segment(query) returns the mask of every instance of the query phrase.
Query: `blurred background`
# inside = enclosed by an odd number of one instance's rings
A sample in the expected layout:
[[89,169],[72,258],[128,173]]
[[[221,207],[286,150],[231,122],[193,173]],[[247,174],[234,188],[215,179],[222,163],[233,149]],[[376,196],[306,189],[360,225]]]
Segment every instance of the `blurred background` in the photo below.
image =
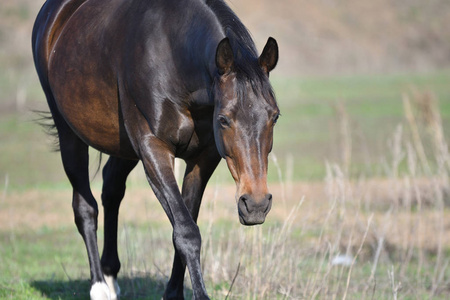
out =
[[[377,177],[383,172],[376,167],[393,129],[404,120],[402,97],[408,95],[418,97],[424,93],[438,101],[443,124],[448,124],[450,113],[450,29],[450,2],[443,0],[385,0],[375,1],[335,0],[305,1],[301,0],[283,0],[275,2],[267,0],[228,1],[250,30],[260,51],[269,36],[277,38],[280,48],[280,62],[271,77],[282,113],[275,135],[275,154],[280,164],[293,165],[294,179],[315,180],[323,178],[326,161],[342,161],[343,150],[354,165],[354,172]],[[2,0],[0,14],[0,159],[0,181],[13,189],[44,185],[53,186],[65,182],[58,155],[50,152],[52,142],[32,120],[39,118],[31,110],[47,110],[46,104],[32,61],[30,40],[34,19],[43,1],[21,0]],[[343,126],[342,122],[348,122],[348,133]]]
[[[204,239],[202,256],[207,288],[216,300],[231,294],[230,299],[341,299],[416,299],[450,299],[450,158],[447,141],[450,137],[450,2],[446,0],[239,0],[226,1],[250,30],[260,52],[270,35],[278,40],[280,51],[279,65],[270,75],[282,115],[276,126],[274,147],[269,166],[269,186],[274,196],[274,205],[265,225],[249,229],[238,225],[232,179],[225,165],[221,163],[207,190],[199,223]],[[63,170],[58,152],[53,152],[53,141],[35,121],[40,118],[33,110],[48,110],[34,67],[31,52],[31,27],[44,0],[0,0],[0,299],[85,299],[88,295],[89,271],[81,240],[73,224],[70,202],[71,190]],[[170,272],[172,249],[169,224],[146,182],[141,165],[129,176],[127,200],[121,211],[119,246],[123,259],[122,285],[125,299],[159,299]],[[91,169],[94,195],[100,200],[101,172],[96,174],[99,164],[98,154],[92,150]],[[177,178],[183,174],[182,163],[176,162]]]

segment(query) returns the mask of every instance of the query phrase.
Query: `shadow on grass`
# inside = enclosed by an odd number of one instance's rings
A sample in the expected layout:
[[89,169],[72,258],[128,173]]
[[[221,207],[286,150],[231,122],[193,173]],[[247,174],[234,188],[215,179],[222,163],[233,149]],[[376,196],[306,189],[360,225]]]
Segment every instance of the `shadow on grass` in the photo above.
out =
[[[48,299],[89,299],[90,281],[88,280],[73,280],[69,281],[59,280],[44,280],[42,281],[35,281],[31,282],[31,286],[42,293],[43,296]],[[149,276],[137,277],[119,277],[118,282],[121,289],[121,300],[132,299],[161,299],[162,297],[167,280],[165,279],[154,279]],[[185,288],[185,295],[192,295],[192,290]]]

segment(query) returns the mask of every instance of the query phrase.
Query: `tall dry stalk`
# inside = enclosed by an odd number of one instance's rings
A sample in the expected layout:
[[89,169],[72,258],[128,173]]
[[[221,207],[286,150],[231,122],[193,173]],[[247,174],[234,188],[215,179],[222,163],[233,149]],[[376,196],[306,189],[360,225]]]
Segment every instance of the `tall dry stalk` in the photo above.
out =
[[285,211],[287,209],[286,202],[286,189],[285,180],[283,179],[282,170],[279,164],[277,156],[273,153],[274,152],[270,153],[270,157],[277,171],[277,172],[279,183],[281,186],[281,197]]
[[341,165],[344,171],[348,176],[351,163],[352,153],[352,142],[350,124],[350,120],[347,111],[343,102],[339,100],[334,106],[338,124],[339,132],[338,131],[340,144],[339,150],[340,150]]
[[286,199],[292,199],[294,196],[294,156],[292,153],[288,153],[286,156],[285,170],[286,194]]
[[349,270],[348,273],[346,284],[346,286],[344,294],[342,298],[344,300],[346,299],[351,277],[352,271],[357,259],[360,254],[367,237],[367,235],[368,233],[372,222],[373,214],[369,217],[368,221],[367,226],[365,231],[361,242],[357,252],[356,251],[356,255],[354,257]]
[[439,103],[437,98],[434,93],[428,91],[421,94],[416,92],[416,101],[418,109],[421,113],[430,136],[431,136],[433,144],[434,155],[438,169],[438,174],[444,182],[445,187],[449,185],[448,173],[450,166],[450,157],[447,142],[445,141],[445,137],[443,129],[442,119],[439,110]]
[[[439,110],[439,104],[435,94],[430,92],[421,93],[414,91],[414,98],[418,113],[423,121],[432,142],[432,146],[436,167],[436,171],[431,179],[432,197],[434,204],[435,213],[434,224],[435,235],[437,236],[436,259],[432,277],[432,286],[429,295],[431,299],[437,292],[438,288],[442,282],[442,277],[441,275],[448,266],[448,259],[444,259],[443,251],[444,235],[444,211],[445,205],[444,194],[448,192],[450,187],[449,182],[449,174],[450,159],[443,129],[442,119]],[[415,192],[418,202],[418,239],[419,249],[423,248],[424,241],[422,237],[423,234],[421,214],[422,208],[422,199],[421,194],[416,187]],[[405,109],[409,122],[413,132],[413,137],[419,135],[418,124],[414,118],[409,99],[404,97]],[[419,254],[419,260],[418,271],[424,263],[424,254],[422,250]],[[424,152],[423,145],[420,151]],[[418,136],[417,140],[421,139]]]
[[2,200],[5,201],[8,191],[9,183],[9,175],[10,174],[6,173],[5,178],[3,191],[2,196]]
[[418,125],[412,109],[411,102],[409,96],[403,93],[403,104],[404,108],[405,116],[408,122],[408,124],[412,134],[413,144],[417,153],[424,171],[427,176],[431,175],[431,169],[427,158],[422,140],[420,136]]
[[401,282],[396,283],[395,281],[395,277],[394,266],[391,266],[391,268],[388,272],[388,275],[391,285],[393,299],[396,300],[398,299],[398,293],[402,286]]

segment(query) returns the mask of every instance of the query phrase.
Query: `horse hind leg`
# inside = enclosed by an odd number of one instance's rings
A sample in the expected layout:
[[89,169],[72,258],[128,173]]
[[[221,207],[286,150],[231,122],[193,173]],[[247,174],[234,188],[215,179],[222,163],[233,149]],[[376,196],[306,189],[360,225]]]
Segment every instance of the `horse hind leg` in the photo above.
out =
[[69,127],[62,119],[60,115],[53,114],[59,137],[61,155],[64,168],[73,188],[73,199],[72,203],[76,225],[85,243],[90,266],[91,282],[90,299],[99,300],[111,299],[109,289],[104,279],[99,258],[97,240],[97,229],[98,207],[97,203],[91,192],[89,181],[89,163],[88,147]]
[[49,106],[57,133],[59,141],[59,147],[65,172],[73,188],[73,196],[72,203],[76,225],[85,243],[90,266],[91,282],[90,298],[96,300],[110,299],[110,291],[104,279],[99,258],[96,232],[97,230],[98,206],[96,201],[91,192],[89,181],[89,166],[88,147],[70,128],[57,108],[56,102],[48,82],[47,71],[38,64],[39,57],[35,48],[35,60],[39,78]]
[[120,294],[120,289],[117,283],[117,275],[120,269],[120,261],[118,256],[117,247],[118,214],[120,205],[125,193],[125,185],[127,177],[139,161],[125,160],[111,156],[103,169],[102,203],[104,208],[104,246],[101,260],[101,264],[104,276],[111,292],[111,299],[117,299]]

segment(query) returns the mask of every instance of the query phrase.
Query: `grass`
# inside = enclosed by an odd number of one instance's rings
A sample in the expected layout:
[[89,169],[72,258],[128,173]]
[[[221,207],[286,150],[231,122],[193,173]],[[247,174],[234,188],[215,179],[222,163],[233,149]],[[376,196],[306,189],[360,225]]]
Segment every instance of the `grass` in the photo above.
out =
[[[36,232],[20,233],[14,236],[1,235],[1,243],[11,246],[2,248],[2,274],[0,280],[0,298],[5,299],[85,299],[89,298],[89,271],[85,264],[87,256],[83,250],[84,245],[77,231],[71,229],[47,229]],[[125,298],[130,296],[134,299],[150,299],[160,297],[163,292],[165,281],[161,278],[152,278],[147,275],[141,276],[133,274],[132,278],[125,276],[121,279],[122,288],[126,289]]]
[[[254,227],[243,227],[238,224],[235,204],[232,198],[234,187],[224,184],[220,172],[212,181],[206,193],[199,221],[203,242],[201,258],[207,289],[213,299],[447,299],[450,295],[450,235],[446,229],[450,225],[449,190],[450,158],[443,135],[441,118],[432,97],[427,96],[422,99],[407,97],[403,100],[407,123],[391,130],[382,165],[386,175],[382,178],[354,177],[350,171],[353,163],[350,156],[345,164],[325,163],[326,176],[322,183],[297,183],[288,168],[278,168],[282,180],[277,184],[272,183],[271,189],[276,201],[265,225]],[[52,190],[32,190],[4,192],[1,204],[0,247],[0,296],[7,299],[83,299],[87,297],[89,272],[83,243],[71,220],[70,189]],[[160,206],[148,188],[143,189],[134,174],[122,209],[119,237],[119,251],[122,261],[122,269],[119,281],[123,291],[123,299],[159,299],[171,270],[172,253],[171,228]],[[350,142],[342,144],[341,150],[344,154],[352,143],[351,131],[344,129],[350,124],[341,119],[341,138]],[[435,156],[426,153],[425,161],[420,161],[420,150],[428,140]],[[413,122],[425,111],[429,113],[427,124]],[[421,102],[423,111],[406,109],[414,102]],[[193,297],[186,278],[186,298]],[[100,188],[94,183],[94,194],[99,200]],[[349,114],[341,110],[339,116],[345,119]],[[98,242],[102,244],[102,234],[100,229]],[[413,138],[417,129],[418,139]]]
[[433,91],[439,101],[439,109],[442,119],[444,128],[450,125],[450,87],[448,83],[450,79],[450,74],[447,70],[428,74],[406,74],[304,78],[272,78],[282,114],[275,133],[275,152],[280,158],[280,164],[284,164],[286,155],[293,154],[295,167],[294,178],[298,180],[316,180],[324,177],[325,171],[323,161],[328,160],[340,162],[340,145],[341,141],[339,128],[341,120],[338,107],[343,107],[347,115],[355,148],[353,160],[356,175],[373,176],[379,176],[380,170],[373,168],[379,163],[371,160],[379,160],[383,156],[386,143],[392,129],[404,122],[402,95],[406,93],[411,94],[428,91]]
[[[393,299],[394,291],[400,299],[448,299],[450,276],[448,256],[450,252],[450,239],[438,228],[450,215],[449,209],[439,210],[436,203],[423,204],[414,210],[406,203],[392,202],[389,196],[381,198],[390,209],[382,209],[379,202],[365,199],[368,195],[375,196],[371,182],[356,183],[340,175],[338,166],[329,171],[326,182],[320,185],[320,191],[281,199],[282,187],[277,186],[273,194],[278,200],[265,225],[256,227],[242,227],[238,223],[233,200],[220,195],[229,195],[233,188],[217,185],[208,190],[199,223],[203,238],[202,262],[208,291],[213,299],[224,299],[229,292],[233,278],[236,278],[228,299],[344,299],[344,295],[350,299]],[[60,215],[58,225],[42,224],[35,229],[21,220],[11,220],[13,226],[9,231],[3,227],[1,231],[0,297],[7,299],[86,299],[89,290],[87,259],[82,240],[68,216],[71,212],[68,202],[65,208],[55,208]],[[160,299],[170,273],[172,256],[171,230],[168,221],[155,218],[152,214],[162,215],[162,209],[149,191],[131,187],[123,205],[119,236],[119,251],[123,265],[119,280],[123,293],[123,299]],[[398,185],[401,195],[418,187],[418,193],[425,196],[428,192],[418,185],[390,181],[386,183],[376,183],[378,188],[389,189],[389,184]],[[333,264],[334,258],[345,253],[352,258],[352,265]],[[186,298],[190,298],[189,280],[186,278]],[[37,192],[35,196],[46,200],[50,195]],[[70,190],[54,196],[59,200],[63,193],[69,198]],[[296,186],[295,191],[305,191],[305,186]],[[50,220],[51,210],[41,215]],[[99,231],[99,243],[102,243],[102,230]],[[440,234],[443,238],[443,244],[438,241]],[[138,205],[138,214],[132,209]],[[430,240],[430,232],[436,232]],[[368,191],[365,195],[360,189]]]
[[[449,121],[449,87],[443,83],[450,78],[449,71],[426,75],[369,76],[365,77],[273,79],[283,115],[276,130],[274,155],[271,156],[270,187],[276,201],[264,226],[248,228],[239,225],[233,196],[234,190],[228,170],[222,165],[211,180],[200,215],[199,224],[203,238],[202,261],[207,289],[213,299],[271,299],[447,299],[450,295],[450,237],[447,229],[450,224],[449,177],[450,165],[446,142],[448,134],[445,130]],[[73,223],[70,201],[71,193],[60,164],[59,154],[49,152],[50,142],[28,115],[4,114],[0,121],[0,176],[2,180],[0,194],[0,299],[84,299],[88,297],[89,271],[84,245]],[[160,299],[170,273],[172,256],[171,227],[139,168],[130,175],[127,195],[122,208],[118,248],[123,265],[119,280],[123,293],[123,299]],[[94,195],[100,200],[100,176],[93,180]],[[191,298],[190,281],[186,277],[186,298]],[[349,262],[337,265],[335,258],[347,258]],[[99,242],[102,245],[102,229],[100,225]],[[97,167],[93,159],[92,170]]]
[[[450,80],[450,71],[443,71],[422,75],[404,74],[306,78],[284,78],[276,76],[272,79],[282,114],[275,131],[274,151],[280,165],[284,167],[288,162],[287,157],[291,156],[294,168],[293,179],[298,180],[319,180],[325,176],[324,160],[341,162],[339,124],[341,120],[338,107],[342,106],[346,111],[351,127],[351,133],[354,142],[353,171],[355,175],[378,176],[383,172],[378,167],[391,130],[405,121],[403,111],[402,94],[417,91],[433,91],[439,101],[439,107],[444,128],[450,125],[450,88],[447,84]],[[23,189],[34,187],[61,185],[66,182],[60,163],[59,154],[50,152],[52,142],[32,120],[38,117],[30,113],[4,113],[0,119],[0,140],[5,141],[0,144],[0,151],[4,154],[0,159],[0,180],[8,182],[9,189]],[[30,83],[27,88],[28,101],[24,105],[31,108],[45,109],[45,101],[42,94],[35,92],[35,84]],[[218,171],[227,181],[232,181],[225,166],[221,166]],[[277,172],[272,165],[269,175],[271,181],[279,180]],[[94,154],[92,165],[96,165]],[[46,173],[44,181],[41,174]],[[445,133],[448,140],[450,133]]]
[[[25,118],[18,115],[6,115],[0,121],[0,138],[2,142],[0,145],[0,152],[5,154],[0,157],[1,175],[2,181],[7,178],[13,188],[28,187],[34,184],[46,182],[54,182],[59,180],[63,174],[60,166],[59,157],[59,153],[52,153],[50,147],[50,140],[42,131],[37,124],[32,121],[32,116],[28,114]],[[46,174],[46,180],[42,180],[42,174]]]

